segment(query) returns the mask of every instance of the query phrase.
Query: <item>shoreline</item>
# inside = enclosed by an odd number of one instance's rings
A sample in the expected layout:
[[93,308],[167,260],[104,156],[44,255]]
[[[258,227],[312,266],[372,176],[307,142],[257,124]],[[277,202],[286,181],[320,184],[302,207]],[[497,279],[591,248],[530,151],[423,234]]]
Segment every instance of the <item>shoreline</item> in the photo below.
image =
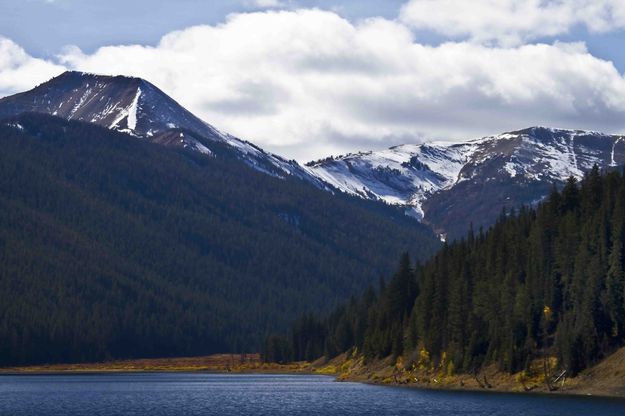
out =
[[554,391],[549,391],[546,386],[536,380],[520,382],[517,375],[501,373],[490,367],[480,374],[484,379],[488,376],[490,388],[483,388],[473,376],[466,374],[459,374],[446,376],[430,369],[410,371],[398,370],[398,365],[390,365],[388,360],[381,360],[365,366],[360,358],[341,356],[329,361],[320,359],[312,363],[302,362],[283,364],[274,364],[262,363],[258,354],[217,354],[212,356],[127,360],[93,363],[20,366],[0,368],[0,376],[81,375],[173,373],[193,373],[216,374],[316,375],[331,376],[337,382],[352,382],[380,386],[408,388],[437,392],[536,395],[546,397],[567,397],[611,399],[619,401],[625,400],[625,375],[619,378],[617,383],[603,383],[595,377],[597,368],[611,363],[601,363],[571,379],[567,379],[566,384]]
[[[449,374],[442,370],[445,366],[434,367],[430,364],[424,365],[412,365],[408,370],[404,367],[401,356],[394,365],[389,358],[372,362],[365,365],[361,356],[343,357],[337,363],[341,370],[337,377],[341,381],[360,382],[375,385],[384,385],[434,391],[491,393],[498,394],[519,394],[558,397],[596,397],[625,400],[625,369],[619,365],[625,358],[625,347],[575,377],[566,377],[557,383],[551,383],[548,388],[544,374],[535,368],[540,366],[539,362],[532,363],[530,370],[514,374],[499,371],[495,365],[484,368],[475,375],[463,373]],[[551,373],[550,377],[555,377],[555,373]]]
[[145,373],[190,373],[199,372],[221,374],[254,373],[262,374],[269,373],[284,374],[288,373],[301,374],[310,370],[310,365],[306,363],[270,364],[261,362],[259,354],[215,354],[209,356],[136,359],[114,360],[105,362],[62,364],[44,364],[24,366],[16,366],[0,368],[0,375],[22,375],[80,374]]
[[576,391],[523,391],[496,389],[481,389],[470,387],[459,388],[453,387],[434,387],[421,384],[381,383],[362,380],[339,379],[339,376],[310,371],[287,371],[271,370],[263,371],[255,370],[226,372],[217,370],[117,370],[85,370],[29,371],[6,371],[0,368],[0,378],[4,376],[42,376],[87,375],[134,374],[202,374],[237,375],[308,375],[332,377],[335,382],[359,383],[373,386],[420,390],[430,392],[467,394],[475,393],[489,395],[522,395],[561,398],[572,398],[612,400],[625,403],[625,396],[619,395],[584,393]]
[[339,379],[339,376],[310,371],[291,371],[269,370],[265,371],[253,370],[228,372],[216,370],[130,370],[67,370],[45,371],[30,370],[24,371],[6,371],[0,368],[0,378],[4,376],[38,376],[91,375],[132,374],[207,374],[232,375],[309,375],[331,377],[337,382],[359,383],[373,386],[419,390],[431,392],[467,394],[504,395],[522,395],[559,398],[571,398],[612,400],[625,403],[625,396],[619,395],[584,393],[580,391],[521,391],[498,389],[482,389],[470,387],[457,388],[453,387],[436,387],[420,384],[382,383],[363,380]]
[[466,394],[473,394],[475,393],[487,395],[509,395],[518,396],[525,395],[529,396],[546,397],[557,399],[574,398],[591,400],[596,399],[608,400],[625,403],[625,396],[618,395],[582,393],[580,392],[558,391],[551,392],[545,391],[518,391],[491,389],[461,388],[440,388],[414,384],[410,385],[402,384],[384,384],[359,381],[348,381],[352,382],[385,387],[411,389],[420,390],[430,392]]

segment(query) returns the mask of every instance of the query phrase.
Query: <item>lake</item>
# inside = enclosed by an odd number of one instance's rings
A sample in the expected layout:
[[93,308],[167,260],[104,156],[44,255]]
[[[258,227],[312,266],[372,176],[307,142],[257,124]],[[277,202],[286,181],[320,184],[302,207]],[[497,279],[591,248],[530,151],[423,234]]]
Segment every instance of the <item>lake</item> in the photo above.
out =
[[143,374],[41,375],[0,376],[0,415],[90,415],[148,415],[152,416],[185,415],[435,415],[499,415],[503,416],[526,415],[530,416],[579,415],[599,416],[606,415],[625,415],[625,401],[603,399],[462,392],[458,393],[335,382],[332,377],[297,375],[241,375],[148,373]]

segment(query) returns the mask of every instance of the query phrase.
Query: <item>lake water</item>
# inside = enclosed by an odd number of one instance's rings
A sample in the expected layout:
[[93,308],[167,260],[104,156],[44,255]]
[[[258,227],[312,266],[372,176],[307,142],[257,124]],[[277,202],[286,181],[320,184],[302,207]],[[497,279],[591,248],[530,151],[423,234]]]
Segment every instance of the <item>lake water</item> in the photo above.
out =
[[525,415],[531,416],[578,415],[598,416],[607,415],[625,416],[625,402],[590,398],[471,393],[467,392],[456,393],[334,382],[332,377],[315,376],[265,375],[166,374],[155,373],[151,374],[73,375],[44,375],[0,376],[0,415],[20,416],[25,415],[108,415],[148,415],[152,416],[179,415],[382,415],[500,415],[504,416]]

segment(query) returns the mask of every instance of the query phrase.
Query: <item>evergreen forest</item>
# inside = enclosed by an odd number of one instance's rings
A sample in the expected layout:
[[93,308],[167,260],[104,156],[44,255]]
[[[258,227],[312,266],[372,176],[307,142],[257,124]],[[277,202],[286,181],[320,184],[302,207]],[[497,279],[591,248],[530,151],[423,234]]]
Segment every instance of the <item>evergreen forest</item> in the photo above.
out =
[[265,340],[264,357],[270,361],[313,360],[322,356],[333,357],[345,351],[356,351],[364,355],[365,361],[402,356],[408,364],[425,355],[435,362],[448,360],[452,370],[458,372],[475,372],[487,365],[496,364],[500,370],[512,373],[526,369],[532,360],[555,356],[559,367],[573,376],[625,344],[625,175],[616,171],[602,173],[596,167],[579,182],[571,177],[561,191],[554,188],[547,200],[533,208],[523,208],[515,212],[503,212],[494,226],[487,231],[470,231],[465,238],[446,245],[430,260],[412,263],[408,254],[404,254],[390,279],[364,291],[362,296],[354,298],[328,315],[305,314],[293,324],[287,336],[274,334]]
[[296,178],[279,178],[257,172],[242,161],[227,146],[214,143],[212,158],[195,152],[156,145],[131,136],[86,123],[70,122],[46,115],[26,114],[0,122],[0,365],[96,361],[119,358],[189,356],[223,352],[257,352],[267,333],[286,330],[293,316],[309,310],[322,314],[392,271],[396,253],[406,250],[422,260],[433,254],[440,244],[431,231],[392,207],[322,190]]

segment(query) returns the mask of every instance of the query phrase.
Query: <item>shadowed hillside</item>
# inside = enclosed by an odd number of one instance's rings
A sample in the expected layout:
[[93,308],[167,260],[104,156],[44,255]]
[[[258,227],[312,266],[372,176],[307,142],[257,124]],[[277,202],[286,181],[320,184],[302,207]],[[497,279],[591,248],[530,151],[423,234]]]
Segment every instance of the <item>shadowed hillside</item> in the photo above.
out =
[[116,358],[204,354],[238,350],[255,351],[266,331],[284,328],[292,316],[309,309],[323,311],[387,273],[399,251],[407,250],[424,259],[439,245],[428,229],[388,207],[323,191],[294,177],[282,179],[256,172],[238,159],[229,146],[216,144],[210,156],[180,148],[167,148],[93,125],[28,113],[0,124],[0,365]]

